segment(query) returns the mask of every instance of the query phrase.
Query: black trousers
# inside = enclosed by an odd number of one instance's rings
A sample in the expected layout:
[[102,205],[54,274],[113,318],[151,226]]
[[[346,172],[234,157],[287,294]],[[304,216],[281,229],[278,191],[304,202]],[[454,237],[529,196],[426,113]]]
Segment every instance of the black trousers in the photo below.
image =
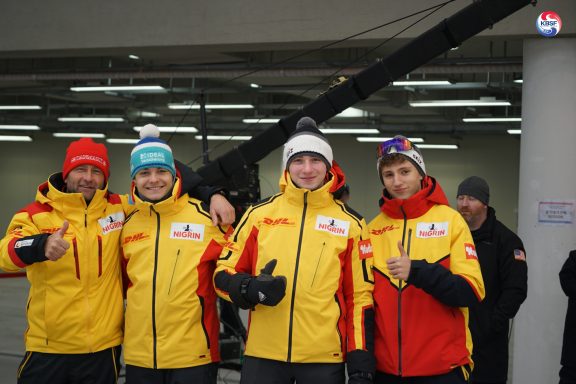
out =
[[375,377],[374,384],[464,384],[468,382],[465,378],[461,368],[459,367],[446,374],[434,376],[412,377],[403,377],[392,375],[377,371]]
[[290,363],[247,356],[245,356],[242,369],[240,384],[291,384],[295,383],[300,384],[345,384],[345,368],[343,363]]
[[86,354],[59,354],[35,352],[27,351],[17,371],[17,384],[113,384],[117,383],[120,366],[120,359],[121,347],[118,346],[97,352]]
[[160,369],[146,368],[130,365],[126,365],[126,384],[216,384],[218,367],[217,363],[212,363],[193,367],[172,369]]

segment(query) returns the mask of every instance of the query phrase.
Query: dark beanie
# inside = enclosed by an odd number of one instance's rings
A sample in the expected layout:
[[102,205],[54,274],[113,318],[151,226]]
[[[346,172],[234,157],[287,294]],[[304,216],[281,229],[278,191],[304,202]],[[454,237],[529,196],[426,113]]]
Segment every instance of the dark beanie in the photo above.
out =
[[458,187],[457,196],[464,195],[472,196],[480,201],[486,205],[489,205],[489,186],[487,182],[482,178],[477,176],[470,176],[461,182]]

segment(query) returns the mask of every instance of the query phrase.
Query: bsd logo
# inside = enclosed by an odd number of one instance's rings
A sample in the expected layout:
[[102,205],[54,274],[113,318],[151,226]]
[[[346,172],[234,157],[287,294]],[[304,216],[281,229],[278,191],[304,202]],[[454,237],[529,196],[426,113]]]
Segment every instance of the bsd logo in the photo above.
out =
[[561,29],[562,23],[561,19],[558,14],[552,11],[547,11],[540,14],[536,21],[537,30],[539,34],[545,37],[554,37],[559,33]]

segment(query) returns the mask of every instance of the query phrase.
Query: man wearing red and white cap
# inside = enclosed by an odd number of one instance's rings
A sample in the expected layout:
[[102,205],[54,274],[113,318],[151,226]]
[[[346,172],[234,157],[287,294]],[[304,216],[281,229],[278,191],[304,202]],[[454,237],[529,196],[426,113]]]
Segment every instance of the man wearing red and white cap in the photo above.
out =
[[71,142],[67,150],[61,173],[54,174],[38,188],[35,201],[15,214],[8,228],[6,236],[0,241],[0,268],[13,273],[25,267],[30,285],[30,290],[27,311],[28,328],[25,334],[26,354],[17,372],[19,384],[63,383],[116,383],[118,378],[120,349],[123,338],[123,296],[119,241],[125,215],[120,196],[108,192],[109,162],[106,147],[87,138]]

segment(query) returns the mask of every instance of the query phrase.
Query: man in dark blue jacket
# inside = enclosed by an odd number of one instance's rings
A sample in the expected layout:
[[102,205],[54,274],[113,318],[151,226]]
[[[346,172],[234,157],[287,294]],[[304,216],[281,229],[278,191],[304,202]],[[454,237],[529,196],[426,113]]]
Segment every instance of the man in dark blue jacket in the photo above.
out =
[[471,376],[470,384],[506,383],[508,370],[509,320],[515,316],[527,295],[527,268],[525,251],[522,241],[517,235],[496,219],[495,210],[489,206],[489,186],[485,180],[476,176],[470,176],[459,185],[457,195],[457,208],[468,224],[474,240],[487,294],[483,302],[470,307],[469,325],[473,341],[473,353],[474,369]]

